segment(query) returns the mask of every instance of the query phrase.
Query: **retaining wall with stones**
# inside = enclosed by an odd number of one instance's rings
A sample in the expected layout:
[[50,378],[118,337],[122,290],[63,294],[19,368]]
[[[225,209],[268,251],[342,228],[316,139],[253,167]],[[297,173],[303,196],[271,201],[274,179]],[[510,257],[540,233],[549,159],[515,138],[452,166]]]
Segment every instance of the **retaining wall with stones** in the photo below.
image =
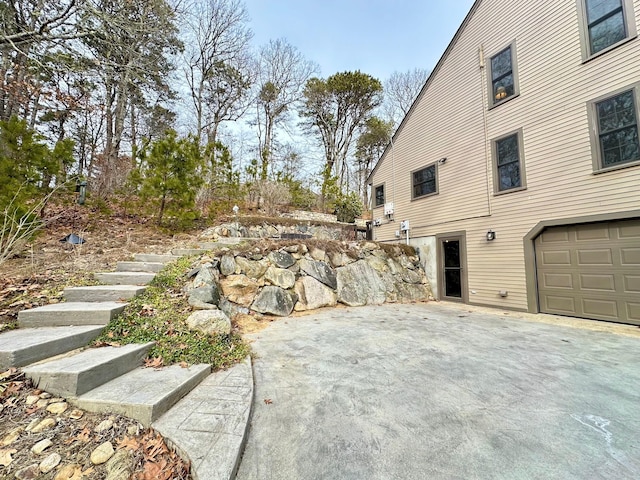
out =
[[302,311],[334,306],[339,303],[351,306],[357,306],[390,302],[414,302],[432,299],[431,288],[414,250],[410,247],[394,245],[383,245],[372,242],[327,242],[324,247],[310,247],[302,243],[278,247],[268,252],[256,246],[244,251],[225,248],[215,254],[204,255],[191,273],[191,278],[185,287],[189,294],[189,302],[195,310],[212,310],[211,315],[219,319],[223,313],[230,318],[237,313],[257,312],[261,314],[288,316],[294,311]]

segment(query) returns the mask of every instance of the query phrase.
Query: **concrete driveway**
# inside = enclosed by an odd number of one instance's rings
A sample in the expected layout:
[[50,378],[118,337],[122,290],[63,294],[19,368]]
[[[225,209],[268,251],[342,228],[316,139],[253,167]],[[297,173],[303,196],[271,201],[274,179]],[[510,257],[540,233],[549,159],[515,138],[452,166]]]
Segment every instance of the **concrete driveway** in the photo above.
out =
[[276,321],[266,329],[250,336],[257,356],[254,363],[256,389],[253,416],[247,445],[237,476],[239,480],[388,479],[640,479],[640,338],[530,321],[517,315],[447,304],[430,303],[421,305],[394,305],[326,310],[319,314]]

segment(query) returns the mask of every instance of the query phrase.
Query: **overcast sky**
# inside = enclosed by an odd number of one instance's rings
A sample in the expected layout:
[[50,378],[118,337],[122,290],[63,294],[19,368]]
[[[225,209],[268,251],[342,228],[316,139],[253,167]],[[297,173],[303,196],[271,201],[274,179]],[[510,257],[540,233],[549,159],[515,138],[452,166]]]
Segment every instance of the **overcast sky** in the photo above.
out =
[[298,48],[307,59],[317,62],[320,66],[322,78],[345,70],[358,70],[371,75],[384,82],[394,71],[405,71],[415,68],[422,68],[430,71],[435,65],[472,5],[474,0],[449,0],[445,2],[433,0],[245,0],[254,33],[254,45],[264,45],[269,39],[286,38],[289,43]]

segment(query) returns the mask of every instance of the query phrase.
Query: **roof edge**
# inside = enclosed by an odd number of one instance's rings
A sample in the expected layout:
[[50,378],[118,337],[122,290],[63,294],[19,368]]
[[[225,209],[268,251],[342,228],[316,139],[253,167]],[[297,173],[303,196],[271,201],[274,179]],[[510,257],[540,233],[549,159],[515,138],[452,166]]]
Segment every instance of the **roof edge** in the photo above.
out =
[[451,51],[456,44],[462,33],[483,0],[476,0],[455,33],[444,52],[436,64],[410,108],[393,135],[390,142],[388,143],[379,160],[374,168],[367,178],[366,183],[371,185],[370,181],[385,157],[389,148],[393,146],[394,141],[412,113],[421,98],[449,55]]

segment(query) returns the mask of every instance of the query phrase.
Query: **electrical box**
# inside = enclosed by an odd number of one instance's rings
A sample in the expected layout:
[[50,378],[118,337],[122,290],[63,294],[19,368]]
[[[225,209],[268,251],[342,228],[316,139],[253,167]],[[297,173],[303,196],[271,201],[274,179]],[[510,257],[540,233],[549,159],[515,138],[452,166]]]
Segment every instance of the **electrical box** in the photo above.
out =
[[377,227],[381,225],[381,219],[374,219],[373,222],[373,226]]
[[384,204],[384,215],[393,215],[394,211],[394,204],[391,202],[389,202]]
[[408,231],[410,227],[409,226],[409,221],[407,220],[400,222],[400,230],[404,232],[404,231]]

